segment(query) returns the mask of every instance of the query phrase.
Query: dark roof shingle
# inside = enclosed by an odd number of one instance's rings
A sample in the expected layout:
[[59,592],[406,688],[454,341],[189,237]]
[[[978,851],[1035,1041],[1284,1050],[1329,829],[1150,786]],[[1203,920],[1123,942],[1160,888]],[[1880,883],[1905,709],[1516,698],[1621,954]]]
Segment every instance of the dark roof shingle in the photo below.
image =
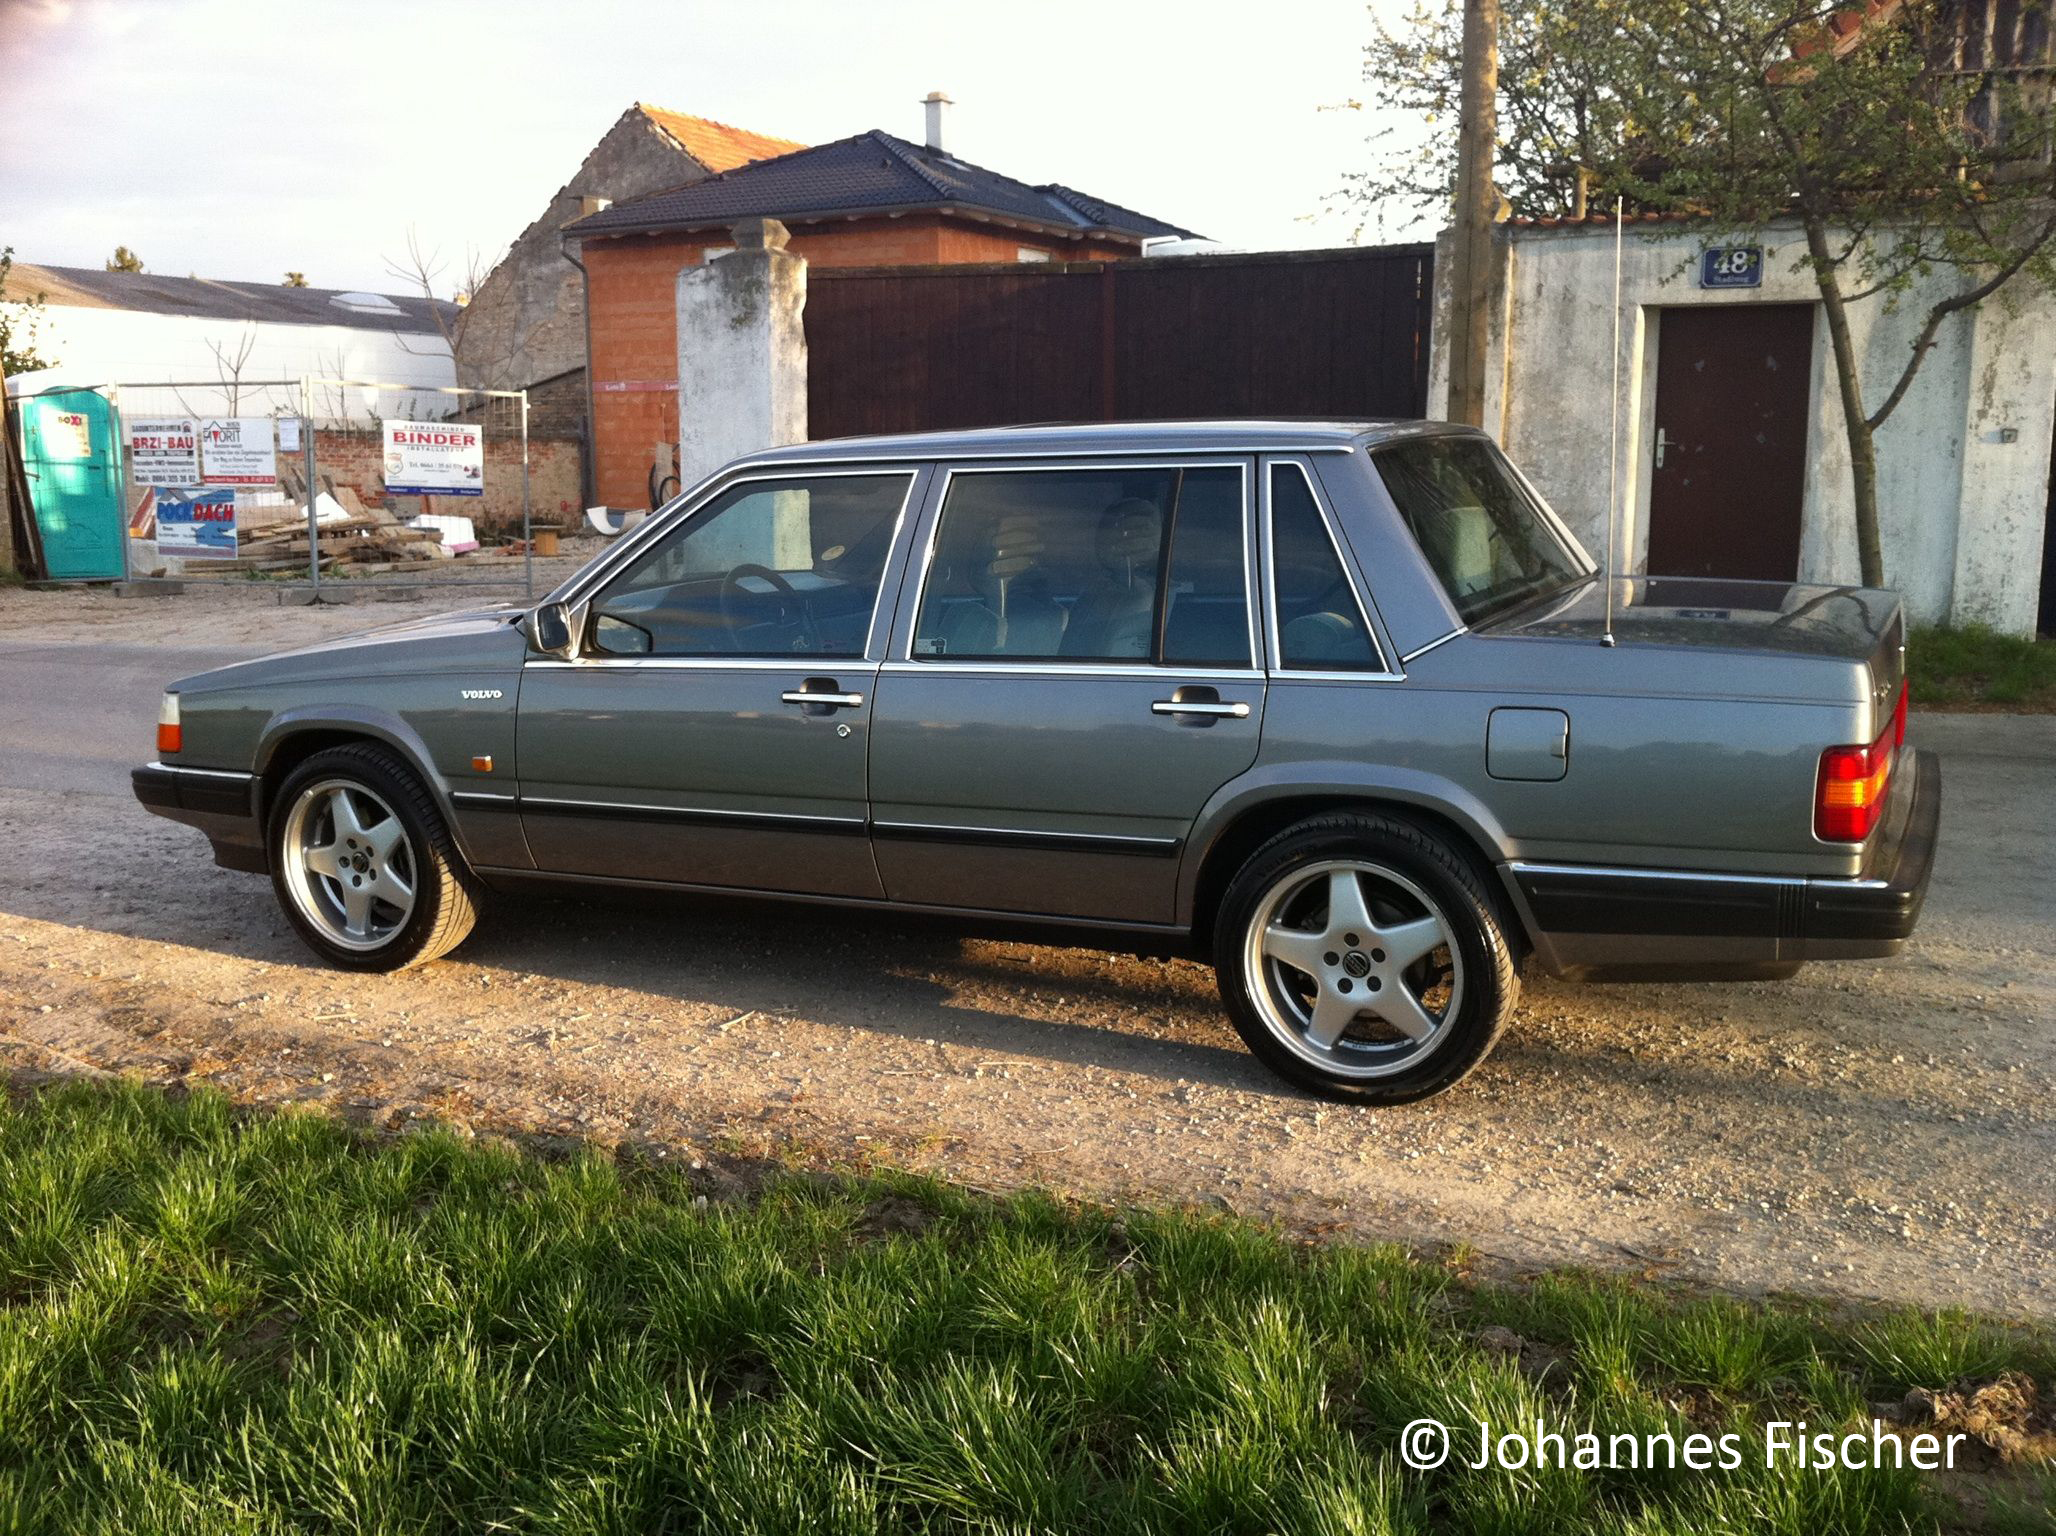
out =
[[969,211],[1044,229],[1132,238],[1190,237],[1192,232],[1060,185],[1034,186],[876,130],[842,140],[755,162],[693,184],[623,202],[575,221],[567,231],[582,236],[722,226],[755,216],[788,219],[922,209]]
[[17,263],[9,275],[9,298],[42,295],[52,306],[118,309],[142,313],[431,334],[438,332],[437,313],[446,325],[453,325],[459,312],[457,305],[416,295],[373,293],[81,268]]

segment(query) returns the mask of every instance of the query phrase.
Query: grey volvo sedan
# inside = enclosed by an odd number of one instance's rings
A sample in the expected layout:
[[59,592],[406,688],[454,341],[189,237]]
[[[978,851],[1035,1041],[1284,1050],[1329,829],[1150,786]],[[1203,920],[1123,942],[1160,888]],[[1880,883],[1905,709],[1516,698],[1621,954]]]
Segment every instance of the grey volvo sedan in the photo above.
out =
[[1537,493],[1480,432],[1443,425],[1250,421],[1024,428],[815,443],[754,454],[693,488],[538,604],[417,621],[183,679],[165,693],[156,760],[133,774],[143,804],[205,832],[220,864],[270,875],[285,912],[309,946],[338,967],[387,971],[432,960],[464,939],[482,893],[564,881],[747,894],[958,916],[1211,956],[1229,1015],[1256,1055],[1297,1086],[1367,1102],[1400,1102],[1442,1090],[1477,1065],[1513,1014],[1523,964],[1570,976],[1765,977],[1809,959],[1893,956],[1907,943],[1925,894],[1940,810],[1935,759],[1904,749],[1903,613],[1894,594],[1857,588],[1643,578],[1607,580]]

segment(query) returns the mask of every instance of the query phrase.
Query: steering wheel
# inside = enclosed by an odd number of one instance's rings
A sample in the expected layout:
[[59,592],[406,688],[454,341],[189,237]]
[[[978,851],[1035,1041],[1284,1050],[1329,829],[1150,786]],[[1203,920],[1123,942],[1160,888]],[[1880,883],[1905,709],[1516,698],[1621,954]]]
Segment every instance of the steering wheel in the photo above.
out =
[[749,577],[761,578],[779,594],[779,621],[783,624],[795,624],[809,649],[820,649],[811,613],[805,601],[782,573],[757,563],[744,563],[731,568],[722,578],[717,595],[717,603],[731,642],[748,621],[741,599],[758,597],[743,585],[743,579]]

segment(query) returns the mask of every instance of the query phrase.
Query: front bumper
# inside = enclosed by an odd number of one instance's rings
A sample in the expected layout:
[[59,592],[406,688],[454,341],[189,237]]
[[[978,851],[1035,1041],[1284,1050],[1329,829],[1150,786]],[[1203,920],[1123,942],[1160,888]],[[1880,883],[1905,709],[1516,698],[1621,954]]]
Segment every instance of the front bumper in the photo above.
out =
[[152,763],[132,769],[132,788],[139,803],[155,814],[198,828],[209,838],[217,863],[227,868],[262,873],[267,867],[258,823],[254,776],[248,773]]
[[1908,791],[1871,852],[1863,875],[1849,880],[1521,863],[1506,866],[1509,889],[1527,922],[1540,961],[1556,975],[1591,976],[1612,972],[1687,975],[1774,974],[1810,960],[1890,957],[1902,952],[1917,923],[1930,881],[1939,827],[1941,793],[1939,759],[1931,752],[1911,753]]

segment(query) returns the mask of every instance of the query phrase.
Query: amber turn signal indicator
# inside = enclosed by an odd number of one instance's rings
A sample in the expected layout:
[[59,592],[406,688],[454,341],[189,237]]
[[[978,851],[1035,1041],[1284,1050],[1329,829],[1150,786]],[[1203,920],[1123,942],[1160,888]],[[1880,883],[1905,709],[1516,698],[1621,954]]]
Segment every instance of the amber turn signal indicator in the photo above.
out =
[[479,755],[471,758],[471,766],[473,771],[481,773],[492,773],[495,760],[489,755]]
[[1902,685],[1892,716],[1879,736],[1867,746],[1831,748],[1821,754],[1815,808],[1815,835],[1825,842],[1863,842],[1875,829],[1888,794],[1891,775],[1905,736],[1909,689]]

